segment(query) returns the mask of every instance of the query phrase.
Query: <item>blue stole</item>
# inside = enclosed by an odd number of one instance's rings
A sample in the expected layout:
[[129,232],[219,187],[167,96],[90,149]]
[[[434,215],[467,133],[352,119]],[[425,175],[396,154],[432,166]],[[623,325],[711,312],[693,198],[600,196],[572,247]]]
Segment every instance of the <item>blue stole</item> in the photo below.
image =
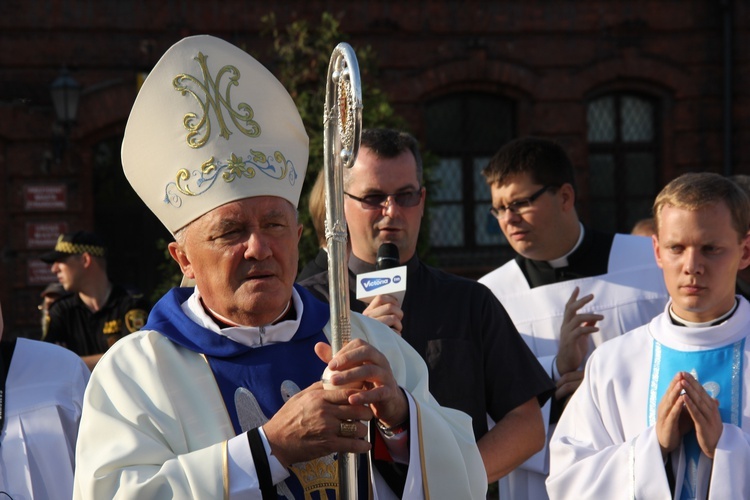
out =
[[[742,390],[742,354],[744,350],[745,337],[733,344],[709,350],[684,352],[672,349],[654,340],[652,352],[652,361],[648,411],[648,426],[656,424],[658,405],[675,375],[680,371],[688,372],[701,383],[708,394],[719,401],[719,411],[723,422],[741,426]],[[680,499],[694,499],[698,493],[696,484],[698,463],[701,452],[694,429],[683,437],[683,443],[686,459],[685,475],[680,495]]]
[[[155,304],[143,329],[157,331],[184,348],[205,355],[216,380],[234,429],[238,435],[248,429],[248,425],[255,427],[263,424],[275,414],[289,397],[319,380],[326,366],[313,351],[317,342],[329,342],[322,330],[330,318],[329,306],[317,300],[305,289],[295,285],[303,303],[303,316],[297,331],[290,341],[261,347],[246,346],[198,325],[185,315],[180,306],[194,293],[192,288],[174,288]],[[290,476],[276,487],[279,498],[335,498],[338,490],[338,462],[335,456],[327,456],[306,463],[294,464],[289,468]],[[367,498],[369,480],[366,467],[359,467],[359,480],[360,498]]]

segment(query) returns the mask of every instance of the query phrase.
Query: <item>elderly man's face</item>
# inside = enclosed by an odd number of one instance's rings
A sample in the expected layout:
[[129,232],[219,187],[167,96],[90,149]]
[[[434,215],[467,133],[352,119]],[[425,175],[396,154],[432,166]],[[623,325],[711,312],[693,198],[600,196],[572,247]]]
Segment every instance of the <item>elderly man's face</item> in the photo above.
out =
[[298,264],[298,244],[303,227],[297,222],[295,208],[286,199],[270,196],[260,196],[228,203],[213,210],[195,221],[187,228],[183,245],[170,244],[170,251],[187,277],[194,278],[206,306],[217,313],[241,325],[254,326],[266,325],[274,320],[282,313],[289,302]]

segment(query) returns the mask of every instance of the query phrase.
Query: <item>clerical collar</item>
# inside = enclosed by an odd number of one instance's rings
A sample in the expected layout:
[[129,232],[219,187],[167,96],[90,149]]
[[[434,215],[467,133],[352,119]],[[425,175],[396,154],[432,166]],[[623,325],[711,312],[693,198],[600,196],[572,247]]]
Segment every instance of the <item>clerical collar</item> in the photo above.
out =
[[579,237],[575,245],[571,250],[561,257],[548,261],[548,264],[553,268],[560,268],[568,266],[568,257],[576,251],[580,246],[584,238],[584,234],[585,228],[579,220]]
[[231,326],[231,324],[221,324],[222,319],[217,319],[207,312],[202,303],[200,292],[196,286],[192,295],[182,304],[181,308],[189,318],[199,325],[216,333],[244,345],[256,347],[289,341],[296,334],[301,321],[303,310],[302,301],[296,289],[292,288],[292,298],[286,310],[275,320],[270,324],[258,327],[242,326]]
[[669,308],[669,313],[672,323],[678,326],[693,328],[704,328],[718,325],[729,319],[735,312],[738,309],[739,303],[737,299],[735,299],[735,304],[728,312],[718,318],[713,319],[709,321],[697,323],[688,321],[676,315],[671,306]]
[[[249,326],[235,323],[207,306],[201,298],[200,303],[214,319],[221,328],[232,327],[249,328]],[[272,321],[267,325],[272,325],[276,324],[290,312],[291,299],[287,304],[282,312]],[[293,319],[292,317],[287,319]]]

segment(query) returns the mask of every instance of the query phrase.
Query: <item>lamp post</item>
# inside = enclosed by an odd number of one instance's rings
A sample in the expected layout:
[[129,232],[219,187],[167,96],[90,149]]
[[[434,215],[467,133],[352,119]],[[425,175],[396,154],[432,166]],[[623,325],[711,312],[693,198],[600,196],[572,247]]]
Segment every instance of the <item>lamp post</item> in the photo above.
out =
[[79,100],[81,92],[81,86],[70,74],[67,68],[63,67],[60,73],[50,86],[50,93],[57,121],[62,128],[62,137],[57,137],[55,151],[55,160],[59,163],[68,144],[69,134],[71,126],[75,123],[77,115]]

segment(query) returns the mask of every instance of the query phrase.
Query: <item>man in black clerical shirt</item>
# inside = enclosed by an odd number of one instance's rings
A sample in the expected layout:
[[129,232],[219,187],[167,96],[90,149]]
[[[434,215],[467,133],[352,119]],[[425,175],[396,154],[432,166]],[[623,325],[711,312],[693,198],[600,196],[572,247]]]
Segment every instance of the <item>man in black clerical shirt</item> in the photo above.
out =
[[[351,309],[379,320],[403,336],[426,360],[430,373],[430,391],[442,405],[462,410],[472,416],[474,429],[489,481],[494,481],[505,475],[542,447],[544,442],[540,405],[548,399],[552,387],[551,382],[521,339],[504,309],[487,288],[473,281],[449,274],[421,263],[416,253],[417,239],[425,204],[426,190],[423,184],[421,159],[415,138],[406,133],[385,129],[364,130],[358,156],[353,168],[344,171],[345,210],[351,245],[349,268],[350,291],[355,291],[355,275],[375,270],[378,250],[383,243],[392,243],[398,247],[401,265],[407,266],[407,287],[402,305],[391,295],[376,296],[368,305],[351,297]],[[328,294],[328,275],[322,273],[300,283],[326,299]],[[487,427],[487,413],[497,423],[490,431]]]

